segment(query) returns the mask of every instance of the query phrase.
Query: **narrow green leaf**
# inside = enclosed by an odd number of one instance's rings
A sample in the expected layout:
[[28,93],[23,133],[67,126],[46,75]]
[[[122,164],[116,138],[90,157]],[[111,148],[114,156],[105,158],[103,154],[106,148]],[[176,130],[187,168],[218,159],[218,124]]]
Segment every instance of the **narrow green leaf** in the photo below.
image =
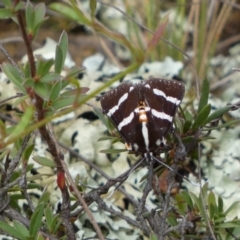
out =
[[221,223],[225,222],[226,218],[225,216],[223,217],[215,218],[214,221],[215,225],[217,223]]
[[58,229],[62,222],[61,217],[60,219],[58,214],[56,214],[53,218],[53,220],[51,226],[51,231],[53,234],[57,232]]
[[233,203],[224,213],[226,215],[228,215],[228,213],[235,209],[236,210],[239,204],[239,201],[237,201]]
[[55,56],[55,73],[56,73],[60,74],[62,70],[64,62],[62,49],[57,45],[56,47]]
[[[56,100],[56,101],[52,103],[51,107],[55,110],[61,109],[72,105],[75,103],[79,102],[81,99],[81,95],[80,97],[72,96],[71,97],[62,99],[60,98]],[[79,101],[76,101],[77,100]]]
[[1,66],[1,67],[3,71],[10,80],[10,81],[14,83],[18,89],[22,91],[20,92],[26,93],[26,91],[24,87],[22,86],[23,80],[23,79],[17,69],[12,65],[8,63],[3,63]]
[[[117,137],[111,136],[104,136],[106,137],[102,137],[97,140],[100,141],[111,140],[115,140],[116,138]],[[117,139],[118,139],[119,138],[117,138]]]
[[[112,140],[112,144],[119,142],[120,142],[124,143],[120,137],[119,135],[118,137],[114,137],[116,138]],[[117,132],[116,131],[116,133],[117,133]]]
[[11,8],[12,6],[12,1],[10,0],[2,0],[3,5],[6,7],[7,7]]
[[187,111],[184,113],[185,118],[185,122],[183,128],[183,132],[186,133],[190,128],[192,124],[193,119],[192,115],[189,111],[185,110]]
[[6,127],[3,121],[0,119],[0,143],[2,140],[3,142],[6,137],[7,135]]
[[63,89],[66,88],[70,83],[71,85],[71,81],[68,81],[68,79],[66,79],[66,77],[62,79],[62,87]]
[[90,7],[91,13],[91,17],[94,18],[97,4],[96,1],[97,0],[90,0]]
[[216,205],[216,201],[214,193],[211,191],[210,192],[208,195],[208,201],[209,205],[210,203],[214,205],[215,207]]
[[205,105],[201,111],[200,111],[196,117],[196,118],[193,124],[192,129],[193,131],[198,129],[198,128],[203,126],[206,121],[207,118],[211,110],[211,106],[212,105],[208,104],[206,105]]
[[50,92],[51,89],[50,88],[48,84],[40,82],[35,82],[34,85],[34,91],[41,97],[46,100],[49,100]]
[[68,78],[73,77],[77,77],[77,76],[79,73],[84,71],[85,69],[84,68],[74,67],[73,68],[72,67],[64,78],[65,79],[67,80]]
[[56,81],[60,81],[62,77],[61,76],[61,75],[57,73],[51,73],[53,72],[49,73],[45,75],[42,77],[41,76],[40,82],[45,83],[50,83]]
[[193,200],[193,202],[197,205],[198,209],[199,211],[201,207],[200,204],[201,206],[199,199],[198,198],[194,193],[190,192],[189,193],[189,194]]
[[34,144],[30,144],[30,146],[29,144],[25,150],[24,150],[22,158],[25,160],[28,160],[30,156],[31,155],[33,150],[34,150],[34,146],[36,146]]
[[54,167],[55,165],[53,161],[45,157],[38,156],[34,156],[33,159],[35,161],[38,163],[43,166],[50,167]]
[[30,236],[29,235],[29,232],[27,228],[21,223],[15,220],[14,219],[13,224],[14,226],[17,231],[22,235],[26,237]]
[[9,9],[0,9],[0,19],[5,19],[14,17],[14,16],[13,12]]
[[109,126],[109,119],[105,117],[105,116],[100,108],[93,106],[93,109],[96,114],[102,122],[106,127],[108,130]]
[[102,153],[111,154],[116,154],[120,153],[125,152],[128,150],[126,149],[105,149],[107,150],[103,150],[99,151]]
[[7,223],[0,221],[0,229],[4,231],[10,235],[11,236],[17,239],[21,240],[25,240],[25,236],[24,236],[18,231],[13,227],[8,224],[10,223]]
[[28,0],[26,6],[26,22],[28,30],[28,31],[30,34],[33,33],[34,25],[34,11],[32,3]]
[[206,106],[208,102],[209,92],[209,81],[206,79],[204,79],[202,84],[201,95],[199,104],[198,108],[198,112],[199,114],[201,110]]
[[186,214],[187,204],[185,200],[184,200],[180,194],[177,194],[175,197],[175,201],[176,201],[175,205],[178,209],[179,214],[184,215]]
[[38,59],[38,61],[36,63],[36,75],[38,76],[42,76],[43,75],[42,70],[45,63],[44,59],[42,58]]
[[178,220],[177,222],[176,216],[172,215],[168,217],[167,218],[167,222],[172,226],[177,226],[178,224]]
[[55,100],[59,97],[60,93],[60,92],[62,89],[62,81],[59,81],[55,82],[51,89],[51,91],[49,96],[49,100],[55,101],[53,100]]
[[44,208],[44,204],[42,203],[40,203],[37,207],[31,218],[29,228],[30,235],[31,237],[35,237],[37,234],[42,224],[42,220]]
[[188,192],[183,191],[182,193],[181,191],[181,194],[182,198],[186,201],[187,205],[192,209],[193,209],[193,203],[191,198]]
[[85,15],[79,10],[81,9],[74,8],[69,6],[65,4],[57,3],[53,3],[49,5],[49,8],[53,10],[58,12],[59,13],[64,15],[71,19],[75,22],[81,23],[85,25],[89,26],[91,23]]
[[218,126],[214,127],[209,127],[203,128],[202,132],[203,131],[209,131],[218,129],[225,128],[231,126],[240,122],[240,119],[234,119],[236,120],[232,120]]
[[[14,11],[15,9],[15,13],[16,12],[20,10],[24,10],[25,8],[25,3],[23,2],[18,2],[17,5],[16,4]],[[2,1],[3,1],[4,0],[2,0]]]
[[84,94],[89,91],[89,88],[85,87],[80,88],[74,89],[73,89],[65,91],[62,93],[61,93],[60,97],[63,98],[67,98],[71,96],[76,96],[76,97],[82,94]]
[[223,213],[223,198],[222,200],[221,196],[218,196],[218,214]]
[[23,82],[23,86],[27,88],[27,87],[34,88],[34,86],[35,82],[34,82],[33,78],[29,78],[27,79]]
[[47,206],[44,211],[45,213],[46,221],[48,229],[49,230],[51,231],[51,224],[53,220],[53,218],[52,211],[49,206]]
[[47,191],[47,187],[45,187],[43,192],[38,202],[39,202],[39,204],[43,202],[45,204],[47,204],[49,202],[50,196],[50,192]]
[[191,192],[189,193],[190,195],[193,200],[193,201],[196,205],[201,215],[204,219],[205,223],[207,221],[206,216],[206,211],[203,206],[205,206],[205,203],[202,203],[201,199],[197,197],[194,193]]
[[210,114],[206,120],[204,125],[212,121],[213,120],[217,119],[227,112],[231,109],[231,106],[226,106],[222,108],[215,111],[211,114]]
[[210,220],[214,220],[213,219],[216,213],[216,208],[217,208],[216,204],[215,197],[214,193],[211,191],[208,196],[208,207]]
[[37,4],[34,10],[34,29],[36,29],[39,25],[39,23],[43,22],[46,11],[46,8],[44,3],[40,3],[38,4]]
[[151,233],[150,236],[150,240],[158,240],[158,237],[153,233]]
[[1,150],[0,157],[0,159],[3,159],[9,152],[9,150]]
[[42,59],[40,60],[44,62],[43,63],[41,69],[40,68],[38,72],[39,76],[40,76],[44,77],[46,74],[50,74],[50,70],[54,63],[54,60],[52,59],[44,60],[46,59]]
[[46,240],[46,238],[39,232],[37,237],[36,240]]
[[33,114],[34,110],[34,107],[33,106],[29,106],[26,110],[23,116],[22,116],[20,121],[13,131],[9,137],[10,138],[16,137],[17,136],[23,132],[24,132],[27,127],[29,126],[32,119]]
[[62,51],[61,50],[62,54],[62,68],[63,68],[65,60],[67,55],[68,49],[68,36],[66,32],[64,31],[63,31],[60,37],[59,43],[58,44],[60,48]]
[[36,75],[42,77],[43,77],[47,74],[49,74],[49,72],[54,63],[54,60],[52,59],[46,60],[40,57],[39,57],[36,64]]
[[194,141],[194,137],[190,136],[186,137],[185,136],[182,140],[183,143],[192,143],[190,142]]
[[216,228],[222,229],[223,228],[239,228],[239,223],[235,224],[237,223],[227,222],[225,223],[220,224],[213,226]]
[[23,70],[24,68],[24,75],[26,79],[32,78],[31,77],[31,71],[29,62],[28,60],[25,64]]
[[[206,182],[203,186],[201,190],[202,190],[202,194],[204,199],[204,201],[206,201],[208,196],[208,182]],[[200,199],[200,194],[199,197]]]

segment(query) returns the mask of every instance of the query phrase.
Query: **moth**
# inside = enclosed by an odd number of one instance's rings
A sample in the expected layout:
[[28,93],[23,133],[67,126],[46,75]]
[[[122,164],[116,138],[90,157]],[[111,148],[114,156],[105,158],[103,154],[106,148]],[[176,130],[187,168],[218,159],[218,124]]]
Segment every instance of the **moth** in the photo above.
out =
[[103,95],[100,102],[104,113],[110,118],[125,142],[127,150],[141,155],[145,157],[154,156],[154,154],[160,146],[164,146],[166,143],[166,137],[171,128],[174,117],[179,106],[183,98],[185,90],[183,83],[173,80],[169,80],[158,78],[150,78],[150,79],[136,84],[128,82],[122,84]]

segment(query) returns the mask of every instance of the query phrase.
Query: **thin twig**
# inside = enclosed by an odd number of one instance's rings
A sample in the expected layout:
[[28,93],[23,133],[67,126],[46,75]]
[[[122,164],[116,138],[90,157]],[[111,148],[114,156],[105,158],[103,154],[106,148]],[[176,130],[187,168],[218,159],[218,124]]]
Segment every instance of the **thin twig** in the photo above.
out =
[[[44,126],[39,127],[39,131],[42,137],[46,142],[48,146],[50,153],[51,153],[58,172],[62,172],[63,170],[61,163],[61,160],[63,160],[63,155],[58,147],[57,143],[54,138],[54,135],[47,129],[46,125],[42,125]],[[28,34],[25,27],[22,12],[18,11],[16,15],[18,20],[19,28],[21,32],[27,52],[28,60],[32,79],[35,79],[36,75],[36,67],[33,53],[31,37]],[[75,240],[75,235],[73,227],[69,217],[70,213],[70,207],[69,209],[70,202],[70,198],[67,189],[62,189],[62,196],[64,204],[63,205],[62,218],[64,227],[65,227],[67,238],[70,240]],[[35,93],[34,89],[27,88],[27,92],[35,104],[36,109],[37,113],[37,121],[39,122],[45,118],[44,100],[37,94]]]
[[21,76],[23,77],[24,76],[22,72],[15,61],[14,61],[10,55],[4,47],[0,41],[0,49],[1,51],[6,57],[12,65],[16,68],[20,75]]
[[96,231],[99,238],[99,239],[103,240],[105,239],[101,231],[92,214],[92,213],[88,207],[86,203],[82,197],[71,176],[68,170],[68,168],[65,162],[63,161],[61,161],[62,166],[66,175],[67,175],[68,181],[70,182],[71,186],[73,189],[77,197],[87,214],[90,220],[93,225],[93,226]]
[[25,95],[26,94],[21,93],[17,93],[16,95],[9,97],[1,101],[0,102],[0,106],[4,103],[15,98],[21,97]]
[[140,229],[141,227],[140,223],[135,220],[134,220],[129,217],[124,215],[119,211],[115,210],[114,208],[110,206],[109,208],[102,199],[102,197],[101,199],[97,193],[96,191],[92,196],[93,196],[93,200],[97,203],[100,209],[104,209],[103,210],[108,212],[115,216],[117,216],[122,219],[123,219],[131,225],[135,227]]
[[22,144],[17,154],[10,163],[9,168],[7,170],[7,176],[4,182],[5,182],[5,184],[9,183],[10,180],[15,169],[19,163],[23,152],[26,148],[30,139],[31,135],[30,133],[29,135],[25,136]]
[[4,114],[0,113],[0,119],[7,121],[15,125],[18,123],[17,121],[8,116]]
[[[22,189],[23,189],[22,191],[25,198],[26,199],[29,206],[32,212],[36,211],[35,210],[35,208],[31,199],[27,191],[28,190],[27,187],[28,187],[27,184],[27,176],[26,178],[27,170],[27,162],[23,162],[22,166],[22,170],[23,182],[22,180],[19,184]],[[25,159],[22,160],[25,161]]]

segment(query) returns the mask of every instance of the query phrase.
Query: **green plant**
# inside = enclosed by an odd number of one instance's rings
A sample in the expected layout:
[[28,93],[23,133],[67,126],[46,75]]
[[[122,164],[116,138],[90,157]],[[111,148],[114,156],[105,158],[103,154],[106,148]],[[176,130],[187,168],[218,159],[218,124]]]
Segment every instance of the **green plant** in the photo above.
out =
[[[32,43],[43,23],[47,21],[45,5],[41,3],[34,7],[30,1],[26,2],[3,0],[4,8],[0,9],[0,18],[10,18],[18,23],[27,51],[28,61],[25,65],[21,64],[17,65],[7,53],[6,55],[12,63],[3,63],[0,68],[17,88],[20,94],[13,96],[16,100],[13,106],[21,106],[23,111],[19,114],[20,120],[12,123],[10,127],[1,119],[0,124],[1,172],[0,208],[4,217],[13,220],[11,225],[3,221],[0,222],[0,229],[11,236],[21,239],[75,239],[75,233],[71,222],[82,213],[76,209],[80,205],[90,220],[92,226],[99,239],[105,239],[105,233],[94,217],[89,205],[95,202],[100,209],[125,221],[130,225],[142,231],[144,235],[152,239],[190,237],[200,238],[202,230],[205,235],[209,235],[224,239],[229,239],[238,232],[239,219],[226,220],[229,212],[236,207],[235,203],[227,210],[223,210],[222,200],[219,196],[217,204],[215,195],[204,186],[200,188],[201,193],[198,197],[194,194],[189,192],[182,192],[171,199],[171,191],[174,187],[175,171],[170,172],[169,182],[164,194],[157,188],[155,193],[159,205],[151,211],[145,206],[146,198],[152,187],[153,169],[149,168],[149,174],[143,178],[145,185],[140,203],[122,188],[121,185],[138,164],[114,180],[105,173],[101,173],[106,179],[106,183],[96,189],[91,189],[84,183],[88,181],[79,175],[73,180],[64,161],[63,153],[48,125],[53,119],[74,111],[102,91],[129,73],[138,69],[145,60],[152,59],[160,59],[168,53],[165,46],[158,41],[164,36],[176,44],[180,42],[182,47],[186,46],[184,31],[180,29],[181,34],[177,33],[172,35],[168,28],[168,15],[161,21],[153,21],[152,16],[156,16],[157,12],[154,8],[155,1],[145,5],[147,12],[146,21],[147,29],[156,30],[149,35],[147,47],[143,44],[142,34],[136,24],[130,23],[130,18],[125,15],[129,23],[129,38],[106,28],[95,18],[96,4],[94,0],[89,1],[90,7],[90,14],[86,14],[73,0],[66,3],[51,3],[49,7],[73,21],[84,25],[124,46],[131,52],[132,62],[128,67],[88,95],[88,89],[81,87],[76,79],[77,74],[84,70],[76,67],[71,69],[63,76],[64,65],[68,48],[68,34],[63,30],[55,51],[55,59],[46,60],[40,57],[33,58]],[[216,126],[222,116],[231,110],[235,110],[235,106],[230,105],[212,112],[208,99],[209,95],[209,83],[206,79],[201,82],[201,90],[197,110],[191,104],[193,97],[188,93],[189,101],[180,111],[179,115],[175,120],[175,129],[178,137],[169,136],[170,151],[165,153],[166,164],[180,163],[186,156],[192,160],[199,160],[199,144],[211,138],[210,132],[216,129],[225,128],[237,123],[238,120],[229,121],[221,125]],[[195,26],[199,31],[195,31],[193,48],[197,54],[199,60],[193,61],[201,78],[204,74],[203,69],[207,56],[212,56],[214,51],[208,48],[204,49],[204,44],[207,26],[206,19],[206,1],[197,7],[193,5],[191,11],[202,12],[201,16],[196,14]],[[62,207],[60,214],[54,214],[52,207],[49,203],[50,193],[44,190],[42,195],[35,205],[31,201],[27,190],[40,188],[39,180],[56,174],[57,184],[61,193]],[[51,159],[46,156],[35,156],[33,160],[48,169],[55,168],[57,173],[47,174],[39,174],[33,178],[27,175],[34,167],[28,162],[34,148],[34,133],[37,129],[46,143],[51,154]],[[108,206],[100,196],[108,192],[111,186],[116,186],[118,181],[117,188],[126,196],[133,206],[138,219],[131,218],[114,208]],[[95,112],[111,132],[116,132],[100,110],[95,106]],[[19,199],[27,199],[30,209],[25,216],[21,215],[22,208],[17,204]],[[118,137],[104,137],[100,140],[111,139],[113,143],[122,140]],[[122,152],[117,149],[108,149],[102,152],[114,154]],[[219,39],[214,39],[209,30],[209,44],[215,43]],[[186,13],[180,6],[177,11],[183,19]],[[164,172],[162,167],[153,170],[159,176]],[[231,6],[226,11],[225,6],[220,10],[229,15]],[[137,45],[133,39],[131,28],[137,37]],[[97,169],[95,165],[85,160],[87,164],[93,168]],[[215,18],[214,27],[214,33],[219,18]],[[72,154],[80,159],[80,155],[73,151]],[[198,36],[202,36],[197,44]],[[171,44],[167,49],[173,49]],[[71,86],[71,91],[65,88]],[[178,3],[185,4],[184,0]],[[186,233],[181,229],[186,229]]]

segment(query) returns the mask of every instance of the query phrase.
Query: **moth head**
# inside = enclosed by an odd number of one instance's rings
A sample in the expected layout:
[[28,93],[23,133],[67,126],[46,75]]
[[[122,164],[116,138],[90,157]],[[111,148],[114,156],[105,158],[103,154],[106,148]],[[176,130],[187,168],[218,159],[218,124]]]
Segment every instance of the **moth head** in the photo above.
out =
[[149,107],[146,105],[145,101],[139,101],[137,109],[134,111],[138,113],[139,117],[139,121],[140,123],[147,122],[148,122],[148,118],[146,112],[149,111]]

